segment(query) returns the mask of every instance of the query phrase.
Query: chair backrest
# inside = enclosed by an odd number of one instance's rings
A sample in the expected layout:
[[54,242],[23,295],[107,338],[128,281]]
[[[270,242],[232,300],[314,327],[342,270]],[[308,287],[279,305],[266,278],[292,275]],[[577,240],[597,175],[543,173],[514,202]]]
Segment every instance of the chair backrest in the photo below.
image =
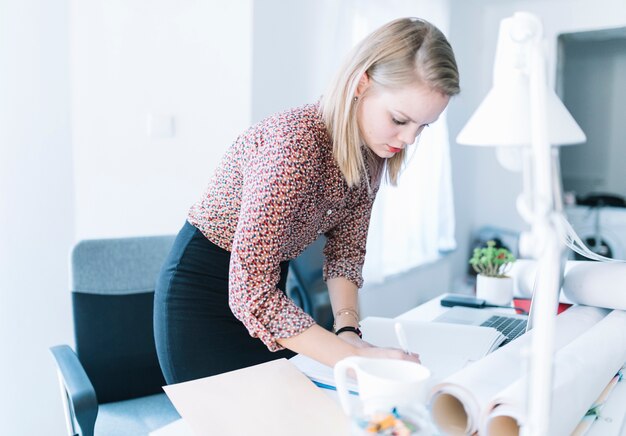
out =
[[326,242],[326,238],[321,236],[296,258],[290,261],[289,271],[289,275],[287,279],[287,294],[301,307],[315,319],[318,324],[327,329],[332,329],[333,321],[333,316],[326,284],[323,279],[323,269],[324,257],[323,250]]
[[161,392],[161,388],[165,383],[157,359],[153,333],[153,304],[155,283],[161,267],[174,241],[174,236],[154,236],[80,241],[74,248],[71,255],[71,282],[76,348],[76,352],[94,387],[99,403],[124,400]]

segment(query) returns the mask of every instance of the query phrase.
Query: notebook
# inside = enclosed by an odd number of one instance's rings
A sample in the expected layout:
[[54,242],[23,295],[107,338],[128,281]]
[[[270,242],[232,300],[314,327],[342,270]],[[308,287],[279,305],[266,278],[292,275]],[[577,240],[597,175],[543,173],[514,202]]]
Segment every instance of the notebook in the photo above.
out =
[[516,338],[525,333],[528,319],[527,315],[509,314],[504,314],[500,311],[496,311],[489,309],[481,309],[457,306],[451,308],[443,314],[433,320],[435,322],[492,327],[501,332],[506,338],[499,346],[505,345]]

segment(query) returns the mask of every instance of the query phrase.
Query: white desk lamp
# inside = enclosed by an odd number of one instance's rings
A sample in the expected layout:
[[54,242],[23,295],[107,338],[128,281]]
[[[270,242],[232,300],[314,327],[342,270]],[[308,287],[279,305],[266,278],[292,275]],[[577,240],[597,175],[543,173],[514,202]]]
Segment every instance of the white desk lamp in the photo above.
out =
[[520,254],[538,259],[540,267],[535,283],[530,323],[533,325],[533,337],[528,362],[529,379],[527,409],[527,424],[522,427],[523,434],[542,436],[548,434],[550,411],[553,364],[555,319],[564,263],[564,234],[558,150],[550,146],[586,142],[585,135],[552,89],[547,86],[543,45],[543,31],[541,22],[536,16],[521,11],[501,21],[494,67],[493,87],[457,137],[457,143],[470,145],[514,147],[523,154],[523,191],[517,201],[518,212],[532,228],[520,236]]

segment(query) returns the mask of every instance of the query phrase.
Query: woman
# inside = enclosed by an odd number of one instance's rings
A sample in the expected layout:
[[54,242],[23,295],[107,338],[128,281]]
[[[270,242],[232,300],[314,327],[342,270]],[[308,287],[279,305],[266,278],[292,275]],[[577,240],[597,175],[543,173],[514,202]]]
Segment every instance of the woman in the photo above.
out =
[[[367,36],[353,51],[319,104],[302,106],[267,118],[238,137],[219,165],[204,195],[191,209],[158,279],[155,297],[155,337],[160,364],[168,384],[216,374],[300,353],[331,366],[349,355],[419,360],[418,356],[391,349],[373,347],[360,339],[357,290],[362,286],[362,268],[371,209],[383,172],[394,185],[405,156],[405,147],[413,143],[424,127],[436,120],[459,89],[458,73],[452,49],[443,34],[430,23],[413,18],[395,20]],[[288,260],[296,257],[322,233],[326,235],[324,274],[335,316],[335,334],[326,331],[284,294]]]

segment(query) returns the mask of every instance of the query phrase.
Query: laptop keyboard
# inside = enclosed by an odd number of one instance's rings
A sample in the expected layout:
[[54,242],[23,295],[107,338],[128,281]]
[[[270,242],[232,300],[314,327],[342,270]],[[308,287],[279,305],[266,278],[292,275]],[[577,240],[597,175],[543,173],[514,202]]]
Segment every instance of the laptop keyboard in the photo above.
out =
[[510,342],[525,332],[527,321],[526,319],[516,318],[494,315],[481,324],[483,326],[495,328],[503,334],[506,338],[500,345],[500,347]]

